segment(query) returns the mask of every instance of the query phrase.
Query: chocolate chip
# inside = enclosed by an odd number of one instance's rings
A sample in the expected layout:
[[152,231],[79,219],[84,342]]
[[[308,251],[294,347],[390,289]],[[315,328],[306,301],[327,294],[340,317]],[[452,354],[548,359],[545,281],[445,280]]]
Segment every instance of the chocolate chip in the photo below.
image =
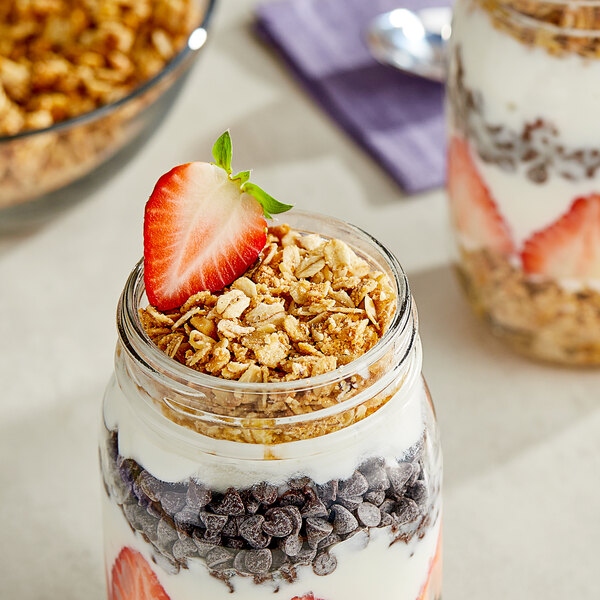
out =
[[242,539],[229,537],[223,537],[223,545],[226,547],[237,550],[241,550],[245,547],[245,543]]
[[299,510],[296,506],[287,506],[283,507],[286,512],[291,517],[294,528],[292,533],[296,534],[300,531],[302,524],[302,518],[301,514]]
[[166,572],[174,575],[178,573],[180,569],[180,566],[177,561],[175,561],[173,557],[169,556],[157,551],[152,554],[152,560],[162,569]]
[[263,531],[269,535],[276,537],[285,537],[293,532],[295,525],[288,511],[283,508],[271,508],[265,512],[265,520],[262,526]]
[[226,515],[220,515],[209,513],[205,511],[201,511],[199,514],[200,519],[204,524],[206,528],[209,532],[221,532],[227,522],[228,518]]
[[159,519],[163,516],[163,512],[160,506],[160,503],[151,503],[147,506],[146,510],[150,516],[155,517],[153,518]]
[[238,572],[242,573],[246,573],[245,557],[248,552],[247,550],[242,550],[237,552],[234,558],[233,566]]
[[390,483],[384,467],[379,462],[381,461],[370,461],[365,465],[361,466],[360,470],[367,481],[369,491],[383,491],[389,488]]
[[396,503],[394,500],[390,499],[386,499],[379,507],[380,512],[384,514],[389,514],[393,511],[394,511],[396,507]]
[[166,519],[161,519],[157,526],[157,536],[156,545],[162,552],[171,553],[174,542],[178,540],[178,536],[174,528],[170,525]]
[[413,474],[414,468],[411,463],[399,463],[398,466],[388,466],[387,473],[389,479],[393,490],[396,495],[401,495],[406,484]]
[[197,529],[193,534],[192,539],[198,550],[199,556],[204,558],[208,553],[209,551],[215,547],[215,545],[211,543],[204,540],[203,533]]
[[337,559],[332,555],[327,552],[322,552],[314,559],[313,564],[313,571],[316,575],[320,576],[324,576],[330,574],[336,569],[337,565]]
[[133,484],[136,478],[140,471],[140,467],[134,460],[130,459],[125,459],[119,458],[118,463],[118,469],[121,481],[125,484],[130,491],[132,490]]
[[146,471],[142,471],[139,476],[136,482],[141,492],[152,501],[155,502],[159,501],[162,489],[162,485],[160,481],[155,478]]
[[422,481],[417,481],[411,486],[407,487],[405,492],[406,496],[412,499],[419,505],[423,505],[427,502],[428,492],[426,484]]
[[385,499],[385,491],[373,491],[366,494],[365,493],[364,500],[372,503],[377,506],[381,505]]
[[263,515],[253,515],[240,520],[238,524],[239,535],[245,539],[253,548],[260,549],[264,548],[270,543],[270,536],[266,536],[262,531],[262,527],[265,521]]
[[212,492],[202,484],[190,479],[186,497],[186,502],[189,507],[200,510],[210,503],[212,498]]
[[220,547],[215,547],[208,552],[206,556],[206,562],[209,567],[213,569],[220,568],[224,568],[230,565],[233,560],[233,556],[232,552],[224,548]]
[[379,526],[380,527],[386,527],[392,524],[393,522],[393,517],[388,513],[381,513],[381,520]]
[[397,503],[396,509],[393,511],[392,516],[399,525],[414,521],[415,519],[419,517],[420,513],[418,506],[411,498],[401,498]]
[[175,559],[180,560],[190,557],[198,555],[198,550],[195,543],[189,538],[184,538],[176,541],[173,545],[173,555]]
[[278,548],[271,549],[272,557],[272,563],[271,570],[279,570],[283,566],[289,564],[289,557],[282,551]]
[[257,501],[265,505],[270,505],[274,503],[277,499],[278,495],[278,491],[276,486],[271,485],[265,482],[263,482],[252,486],[251,491],[252,494]]
[[297,478],[292,478],[288,481],[288,485],[290,489],[302,489],[306,486],[310,484],[311,482],[310,478],[306,477],[295,477]]
[[215,511],[216,512],[223,515],[237,516],[245,514],[245,508],[239,493],[233,488],[229,488],[226,493],[221,502],[216,506]]
[[238,524],[238,520],[241,517],[230,517],[225,524],[221,531],[222,535],[230,537],[236,537],[239,535]]
[[369,485],[364,475],[359,471],[355,471],[351,477],[339,483],[338,496],[342,498],[347,498],[361,496],[368,491]]
[[300,551],[302,547],[302,543],[298,535],[293,534],[285,538],[281,539],[279,547],[286,555],[291,556],[296,556]]
[[338,480],[331,480],[324,484],[317,484],[317,491],[319,496],[321,500],[327,503],[335,501],[337,498],[339,484]]
[[337,543],[341,541],[342,537],[337,534],[332,532],[327,537],[322,539],[318,544],[319,549],[320,548],[325,548]]
[[187,506],[180,511],[176,514],[174,518],[176,525],[186,527],[196,527],[201,526],[201,522],[198,510],[193,509]]
[[203,539],[207,542],[212,544],[216,546],[221,544],[222,537],[220,532],[216,531],[212,531],[206,530],[203,534]]
[[535,183],[544,183],[548,178],[548,174],[546,165],[543,162],[530,168],[527,172],[527,177]]
[[364,525],[368,527],[377,527],[381,520],[381,514],[379,509],[374,505],[368,502],[365,502],[359,506],[357,510],[357,516],[360,522]]
[[353,497],[343,498],[339,497],[337,502],[346,508],[351,511],[355,511],[360,505],[363,501],[363,496]]
[[163,509],[168,515],[174,515],[179,512],[185,507],[186,501],[186,495],[181,492],[168,490],[170,491],[164,491],[161,495],[160,502]]
[[260,574],[268,572],[272,563],[272,558],[271,551],[267,549],[263,549],[259,550],[251,550],[246,553],[244,562],[247,570],[251,573]]
[[358,527],[358,523],[355,517],[344,507],[336,504],[331,507],[334,514],[333,527],[335,533],[342,535],[349,533]]
[[319,498],[315,490],[307,486],[304,490],[306,501],[301,510],[302,517],[314,517],[327,516],[328,513],[325,505]]
[[242,490],[239,494],[245,508],[245,514],[250,515],[255,514],[259,511],[261,504],[254,497],[250,489]]
[[281,506],[291,506],[302,507],[305,502],[305,496],[301,491],[297,490],[290,490],[281,495],[280,502]]
[[152,518],[147,513],[145,509],[137,504],[132,503],[123,505],[123,511],[127,520],[132,527],[137,530],[142,530],[142,525],[141,521],[142,517]]
[[310,546],[317,546],[319,542],[328,536],[333,530],[333,525],[325,519],[310,517],[306,519],[306,529],[307,541]]
[[294,564],[298,566],[301,565],[310,565],[315,557],[317,553],[317,548],[309,546],[303,546],[296,556],[293,557]]

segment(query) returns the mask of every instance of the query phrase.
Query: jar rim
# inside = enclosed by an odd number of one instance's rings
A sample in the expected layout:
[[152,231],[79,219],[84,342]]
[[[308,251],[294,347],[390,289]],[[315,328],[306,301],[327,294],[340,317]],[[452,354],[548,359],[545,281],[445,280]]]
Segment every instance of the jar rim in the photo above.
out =
[[[129,275],[118,304],[117,313],[117,328],[120,341],[130,357],[152,374],[165,377],[189,389],[209,388],[225,392],[250,394],[259,393],[280,394],[304,391],[338,383],[375,363],[389,352],[398,336],[405,332],[412,315],[412,298],[406,274],[393,253],[371,235],[360,228],[330,216],[294,209],[284,221],[297,220],[301,222],[312,222],[323,227],[329,226],[356,236],[362,243],[373,250],[384,264],[378,266],[386,268],[396,292],[396,306],[390,325],[374,346],[361,356],[347,364],[320,375],[287,382],[267,382],[253,383],[228,380],[194,370],[169,357],[156,346],[146,334],[139,317],[138,310],[145,291],[143,259],[139,261]],[[411,334],[400,362],[404,361],[411,351],[415,343],[415,336]],[[311,233],[315,231],[292,225],[297,230]],[[367,259],[378,264],[374,257],[365,252]],[[349,244],[356,251],[361,249]]]

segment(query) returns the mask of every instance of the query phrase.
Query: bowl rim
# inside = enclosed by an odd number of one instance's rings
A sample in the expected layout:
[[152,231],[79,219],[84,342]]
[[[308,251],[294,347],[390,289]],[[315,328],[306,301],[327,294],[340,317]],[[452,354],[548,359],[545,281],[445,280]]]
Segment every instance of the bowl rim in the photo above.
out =
[[164,79],[168,75],[177,69],[177,67],[185,61],[187,57],[199,52],[206,43],[195,49],[190,45],[190,40],[197,31],[204,30],[206,34],[217,0],[206,0],[206,7],[201,21],[190,33],[184,46],[164,67],[160,72],[142,83],[125,96],[117,100],[76,116],[53,124],[45,128],[22,131],[12,135],[0,136],[0,144],[7,143],[18,139],[22,139],[45,133],[55,132],[98,119],[109,114],[130,101],[142,95]]

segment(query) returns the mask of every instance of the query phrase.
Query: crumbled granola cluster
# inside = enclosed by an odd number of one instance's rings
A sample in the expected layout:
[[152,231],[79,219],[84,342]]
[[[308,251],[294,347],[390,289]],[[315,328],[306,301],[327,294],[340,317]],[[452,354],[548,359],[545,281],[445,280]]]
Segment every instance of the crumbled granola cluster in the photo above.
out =
[[[489,12],[496,27],[514,37],[524,44],[542,47],[552,54],[557,55],[568,53],[574,53],[587,57],[600,57],[600,10],[590,2],[574,0],[564,0],[563,2],[538,0],[474,0]],[[569,35],[568,30],[587,30],[595,33],[588,36],[579,34]]]
[[221,292],[213,293],[203,291],[194,295],[177,311],[162,313],[151,306],[140,310],[141,321],[149,337],[169,356],[193,369],[218,377],[246,382],[284,382],[319,375],[355,360],[375,345],[389,325],[395,309],[396,297],[387,275],[374,270],[345,243],[336,239],[327,240],[315,234],[302,235],[286,226],[270,228],[266,245],[256,265]]
[[490,250],[468,251],[463,249],[458,269],[461,280],[475,309],[491,326],[495,334],[506,340],[519,351],[532,357],[563,364],[584,365],[600,364],[600,292],[589,288],[571,291],[548,279],[535,281],[512,263],[509,257]]
[[[200,20],[199,0],[5,0],[0,3],[0,136],[10,136],[24,131],[42,129],[90,111],[125,96],[147,79],[158,73],[183,45],[189,33]],[[144,122],[137,116],[171,84],[173,79],[163,82],[111,113],[95,121],[3,142],[0,146],[0,207],[9,206],[35,198],[70,183],[90,171],[136,135]]]

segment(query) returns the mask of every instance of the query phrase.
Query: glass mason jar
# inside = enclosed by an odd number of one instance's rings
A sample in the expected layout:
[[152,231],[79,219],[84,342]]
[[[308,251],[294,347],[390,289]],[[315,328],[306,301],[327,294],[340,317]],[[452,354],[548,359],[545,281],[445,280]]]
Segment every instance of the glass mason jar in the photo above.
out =
[[600,146],[596,90],[600,76],[600,1],[456,0],[448,84],[449,146],[448,177],[449,204],[459,249],[458,271],[471,304],[497,334],[526,355],[559,363],[582,365],[600,364]]
[[[204,375],[169,358],[146,337],[136,310],[145,303],[142,263],[137,265],[127,282],[118,307],[118,338],[115,369],[104,398],[100,457],[105,490],[103,506],[106,573],[110,600],[125,598],[142,581],[149,599],[169,600],[244,598],[262,600],[276,590],[283,599],[359,600],[391,597],[397,600],[438,600],[441,592],[441,456],[433,406],[421,372],[421,351],[415,311],[407,280],[395,258],[371,237],[356,228],[335,220],[298,212],[285,219],[295,230],[341,239],[391,278],[397,293],[397,306],[391,325],[378,343],[362,357],[330,373],[286,383],[245,383]],[[287,417],[268,418],[267,406],[284,401],[290,408]],[[310,412],[312,399],[327,407]],[[235,406],[236,416],[226,409]]]

